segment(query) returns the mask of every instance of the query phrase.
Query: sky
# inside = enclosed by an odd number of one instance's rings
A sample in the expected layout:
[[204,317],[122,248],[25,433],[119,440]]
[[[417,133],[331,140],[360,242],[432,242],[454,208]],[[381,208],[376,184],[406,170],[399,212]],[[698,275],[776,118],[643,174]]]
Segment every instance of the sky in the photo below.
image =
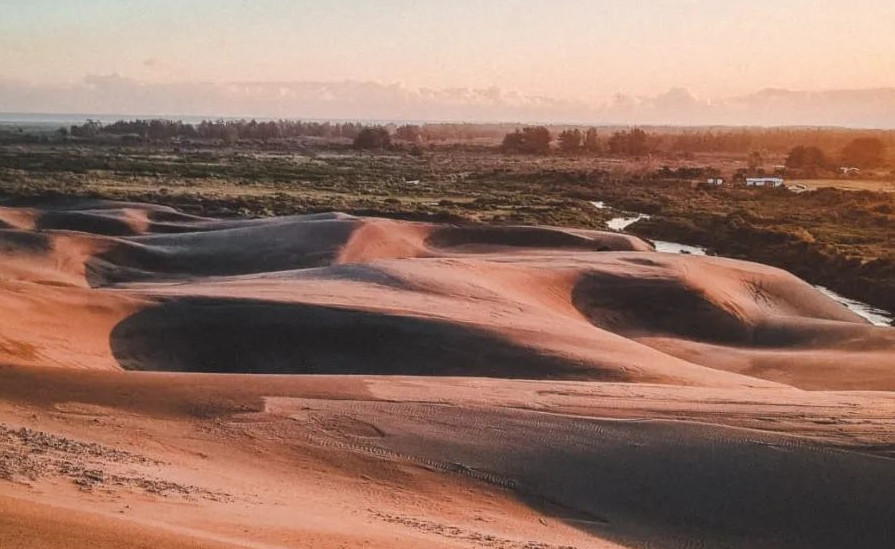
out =
[[[475,116],[486,117],[490,100],[494,117],[642,117],[644,108],[656,115],[656,103],[670,99],[712,108],[713,116],[733,120],[732,106],[719,115],[718,106],[742,101],[768,89],[796,92],[815,101],[832,90],[880,90],[895,88],[895,3],[874,0],[151,0],[0,0],[0,111],[34,109],[58,112],[79,108],[137,109],[141,112],[175,109],[187,114],[329,116],[344,103],[347,118],[360,108],[356,95],[372,91],[385,97],[379,102],[359,101],[378,115],[442,117],[472,116],[459,106],[464,102],[476,105]],[[212,96],[206,109],[232,108],[233,112],[201,113],[201,95]],[[865,124],[866,113],[855,118],[854,124]],[[134,92],[144,105],[132,103]],[[634,115],[635,105],[647,105]],[[739,113],[745,124],[750,114]]]

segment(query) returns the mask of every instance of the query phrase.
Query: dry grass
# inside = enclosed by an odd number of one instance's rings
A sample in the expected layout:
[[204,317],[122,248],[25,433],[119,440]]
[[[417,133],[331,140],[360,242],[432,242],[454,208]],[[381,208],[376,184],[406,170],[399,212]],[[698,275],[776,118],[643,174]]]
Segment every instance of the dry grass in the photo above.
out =
[[797,180],[789,180],[787,184],[794,185],[799,184],[811,189],[829,188],[830,187],[843,190],[883,192],[895,192],[895,181],[891,180],[844,179],[801,179]]

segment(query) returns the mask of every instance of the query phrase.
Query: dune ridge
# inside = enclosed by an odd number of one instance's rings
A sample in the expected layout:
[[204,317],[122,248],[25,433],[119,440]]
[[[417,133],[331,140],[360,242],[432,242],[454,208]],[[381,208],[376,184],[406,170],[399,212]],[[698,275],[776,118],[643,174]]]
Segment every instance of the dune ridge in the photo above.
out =
[[[653,253],[650,244],[625,234],[540,227],[465,227],[364,218],[335,213],[248,220],[218,220],[186,215],[164,207],[92,200],[58,199],[28,205],[4,206],[4,217],[32,222],[0,231],[4,280],[31,286],[29,299],[39,299],[45,309],[73,310],[72,300],[92,301],[88,317],[75,325],[103,325],[91,340],[115,358],[93,363],[109,368],[216,372],[416,374],[671,383],[689,385],[768,385],[776,383],[815,388],[894,389],[895,373],[885,367],[895,345],[892,331],[872,326],[805,283],[782,270],[735,260]],[[52,338],[19,330],[19,340],[6,336],[4,359],[12,363],[64,364],[48,350],[84,346],[83,332],[54,329]],[[423,364],[416,358],[428,348],[440,350]],[[827,373],[819,379],[813,366],[821,360]],[[844,365],[838,375],[830,362]]]
[[546,549],[691,548],[759,549],[889,548],[895,538],[895,330],[872,325],[803,281],[780,269],[729,259],[657,253],[648,242],[626,234],[545,227],[450,226],[327,213],[266,219],[216,219],[187,215],[162,206],[81,199],[0,200],[0,474],[0,547],[66,547],[75,542],[105,547],[340,548]]

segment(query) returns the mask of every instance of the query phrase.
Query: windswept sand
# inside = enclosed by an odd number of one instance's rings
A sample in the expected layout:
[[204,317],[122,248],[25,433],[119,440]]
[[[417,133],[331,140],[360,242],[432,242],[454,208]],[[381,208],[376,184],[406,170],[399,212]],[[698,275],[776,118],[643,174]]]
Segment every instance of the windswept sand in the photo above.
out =
[[0,204],[0,512],[0,547],[329,547],[538,549],[567,547],[751,548],[892,547],[895,536],[895,329],[874,327],[793,275],[771,267],[727,259],[655,253],[648,243],[629,235],[542,227],[460,227],[325,214],[256,220],[222,220],[189,216],[161,206],[62,198]]

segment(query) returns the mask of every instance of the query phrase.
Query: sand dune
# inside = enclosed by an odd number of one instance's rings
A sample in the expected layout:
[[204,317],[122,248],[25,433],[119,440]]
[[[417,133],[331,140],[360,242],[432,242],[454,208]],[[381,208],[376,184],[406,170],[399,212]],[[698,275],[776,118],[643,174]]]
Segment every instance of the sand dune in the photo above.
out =
[[793,275],[767,266],[721,258],[660,254],[636,236],[546,227],[463,227],[328,214],[252,220],[221,220],[188,215],[157,205],[55,198],[0,203],[0,482],[0,508],[17,509],[0,519],[0,545],[15,547],[60,546],[63,531],[81,537],[94,530],[100,547],[132,532],[155,531],[155,547],[188,547],[889,547],[894,535],[893,394],[895,390],[895,330],[872,325]]
[[[101,536],[153,529],[157,547],[208,546],[271,547],[486,547],[515,548],[694,547],[885,548],[891,540],[895,444],[891,393],[804,392],[788,388],[692,388],[663,385],[354,376],[261,376],[85,372],[59,369],[0,369],[0,435],[6,449],[0,469],[13,482],[0,485],[7,497],[24,498],[41,507],[19,506],[1,521],[36,526],[58,541],[60,521],[79,536],[85,527],[102,526]],[[0,541],[15,547],[42,547],[34,528],[0,529]]]
[[[895,389],[895,373],[884,366],[895,346],[891,330],[871,327],[848,310],[785,271],[734,260],[650,253],[650,245],[634,237],[615,233],[527,227],[455,227],[328,214],[228,221],[188,216],[156,206],[59,199],[29,207],[25,216],[35,219],[35,228],[2,230],[5,276],[18,282],[85,287],[82,299],[110,303],[107,309],[91,308],[103,336],[91,338],[116,358],[95,363],[128,369],[218,372],[458,375],[537,379],[562,379],[754,386],[777,382],[810,388]],[[68,337],[72,349],[85,343],[81,330],[56,330],[41,350],[40,336],[22,331],[4,345],[10,350],[25,344],[41,356],[51,356]],[[53,292],[41,286],[30,293],[43,296],[45,310],[70,309],[77,292]],[[5,207],[6,217],[16,218],[14,207]]]

